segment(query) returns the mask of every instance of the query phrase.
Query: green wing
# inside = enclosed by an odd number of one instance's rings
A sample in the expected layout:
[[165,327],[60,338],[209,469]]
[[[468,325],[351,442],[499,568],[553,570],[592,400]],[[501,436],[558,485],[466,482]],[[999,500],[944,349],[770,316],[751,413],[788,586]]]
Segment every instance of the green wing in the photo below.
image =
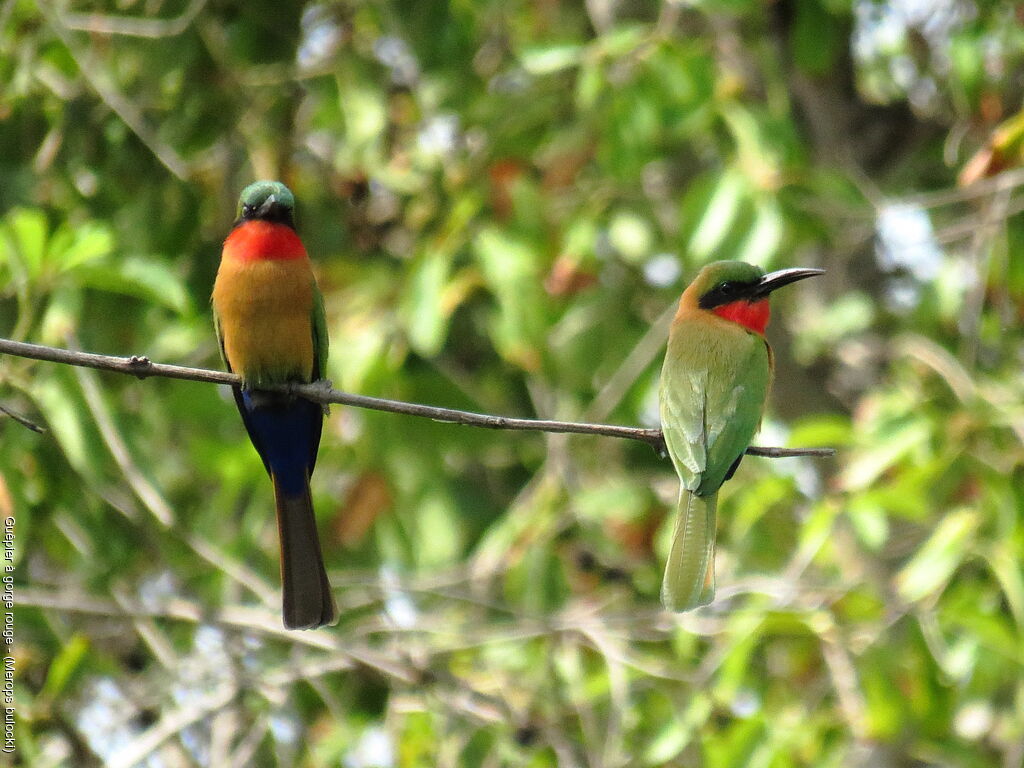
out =
[[314,350],[314,368],[312,374],[314,380],[325,378],[329,346],[326,317],[323,297],[314,279],[313,288],[312,327]]
[[684,488],[699,495],[709,495],[718,490],[732,466],[747,448],[759,425],[767,393],[769,378],[768,348],[762,338],[738,328],[734,330],[697,323],[690,323],[673,328],[661,377],[661,420],[667,448]]
[[738,376],[731,386],[722,382],[716,388],[714,379],[709,380],[710,393],[708,399],[708,458],[707,467],[698,492],[704,494],[716,492],[729,474],[733,466],[742,456],[760,427],[768,391],[770,374],[768,348],[763,338],[749,333],[750,348],[737,369]]
[[227,359],[224,347],[224,338],[218,313],[213,309],[213,315],[214,327],[221,359],[227,371],[232,372],[231,367]]

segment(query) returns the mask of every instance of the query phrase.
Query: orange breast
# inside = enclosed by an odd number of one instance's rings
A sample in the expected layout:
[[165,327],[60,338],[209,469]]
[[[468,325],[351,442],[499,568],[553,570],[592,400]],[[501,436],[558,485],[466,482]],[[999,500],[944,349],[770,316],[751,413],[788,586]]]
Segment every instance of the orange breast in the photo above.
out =
[[219,320],[225,355],[229,366],[252,386],[292,380],[311,381],[314,352],[312,318],[314,295],[314,276],[307,256],[272,259],[238,258],[226,245],[214,287],[212,301]]

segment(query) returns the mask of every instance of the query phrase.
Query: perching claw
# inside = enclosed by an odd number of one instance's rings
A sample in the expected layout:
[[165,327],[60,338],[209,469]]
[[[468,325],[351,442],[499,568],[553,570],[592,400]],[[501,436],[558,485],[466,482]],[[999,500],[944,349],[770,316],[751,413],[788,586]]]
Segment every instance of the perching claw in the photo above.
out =
[[[334,391],[333,386],[333,382],[329,379],[323,378],[315,381],[307,386],[312,389],[325,400],[331,397]],[[321,407],[325,416],[330,414],[330,403],[326,402],[321,402]]]

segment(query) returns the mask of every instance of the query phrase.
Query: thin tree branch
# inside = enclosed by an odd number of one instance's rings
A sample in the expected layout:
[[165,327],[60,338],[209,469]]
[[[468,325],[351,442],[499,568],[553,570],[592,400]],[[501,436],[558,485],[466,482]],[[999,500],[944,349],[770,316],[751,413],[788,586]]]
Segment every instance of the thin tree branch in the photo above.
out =
[[86,83],[99,97],[174,176],[183,181],[187,181],[191,172],[189,163],[172,147],[161,140],[156,131],[146,120],[138,106],[130,101],[118,88],[111,77],[97,66],[92,51],[82,51],[75,42],[73,33],[66,27],[57,10],[46,0],[36,0],[36,6],[73,60]]
[[153,607],[128,599],[117,601],[74,591],[18,586],[14,599],[15,605],[20,606],[125,619],[144,618],[171,620],[192,624],[210,623],[221,627],[238,629],[286,641],[297,647],[334,652],[344,655],[351,663],[375,671],[383,676],[413,685],[418,679],[417,671],[368,646],[354,646],[350,638],[334,635],[325,630],[310,632],[293,632],[281,626],[279,617],[269,609],[237,605],[224,606],[210,611],[199,604],[185,599],[175,598],[162,601],[161,606]]
[[987,195],[1010,191],[1017,187],[1024,185],[1024,169],[1012,169],[988,178],[980,180],[966,187],[941,189],[936,191],[914,194],[895,198],[888,203],[930,208],[968,201]]
[[241,692],[235,685],[224,684],[183,706],[164,712],[156,724],[143,731],[131,741],[117,749],[109,758],[107,765],[111,768],[130,768],[142,764],[169,740],[181,734],[190,727],[203,720],[210,718],[228,706]]
[[23,426],[37,433],[46,433],[45,429],[23,416],[19,415],[0,403],[0,413],[4,414]]
[[[264,388],[270,391],[287,392],[321,404],[337,404],[432,419],[436,421],[495,429],[600,435],[644,442],[660,451],[664,448],[661,431],[657,429],[498,416],[352,394],[333,389],[327,380],[308,384],[289,384]],[[142,356],[121,357],[74,351],[4,339],[0,339],[0,353],[32,359],[111,371],[141,378],[161,377],[237,386],[241,385],[241,378],[234,374],[210,370],[155,363]],[[796,457],[800,456],[827,457],[836,454],[833,448],[806,448],[796,449],[750,446],[745,453],[750,455],[771,458]]]
[[584,418],[604,419],[612,412],[636,381],[654,360],[664,346],[670,325],[678,307],[674,302],[656,319],[599,390],[583,414]]
[[85,402],[100,433],[101,438],[135,495],[164,528],[174,527],[175,521],[175,514],[171,506],[135,463],[131,451],[118,430],[111,412],[104,401],[98,375],[88,370],[76,370],[75,375],[81,389]]
[[59,16],[65,28],[97,34],[116,35],[156,39],[176,36],[186,31],[209,0],[192,0],[189,5],[179,16],[165,19],[150,19],[119,15],[106,15],[95,13],[64,13]]

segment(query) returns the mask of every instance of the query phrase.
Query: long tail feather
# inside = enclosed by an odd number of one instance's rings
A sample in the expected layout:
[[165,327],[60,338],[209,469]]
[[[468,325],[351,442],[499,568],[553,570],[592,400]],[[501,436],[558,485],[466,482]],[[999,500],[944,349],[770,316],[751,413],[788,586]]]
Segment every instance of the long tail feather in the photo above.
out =
[[699,496],[681,489],[677,510],[677,517],[665,571],[660,600],[667,609],[679,612],[686,611],[712,602],[715,592],[714,561],[716,525],[717,493],[706,496]]
[[337,613],[323,561],[308,484],[299,494],[286,494],[275,479],[275,496],[281,555],[281,572],[283,591],[283,622],[287,629],[311,629],[335,622]]

